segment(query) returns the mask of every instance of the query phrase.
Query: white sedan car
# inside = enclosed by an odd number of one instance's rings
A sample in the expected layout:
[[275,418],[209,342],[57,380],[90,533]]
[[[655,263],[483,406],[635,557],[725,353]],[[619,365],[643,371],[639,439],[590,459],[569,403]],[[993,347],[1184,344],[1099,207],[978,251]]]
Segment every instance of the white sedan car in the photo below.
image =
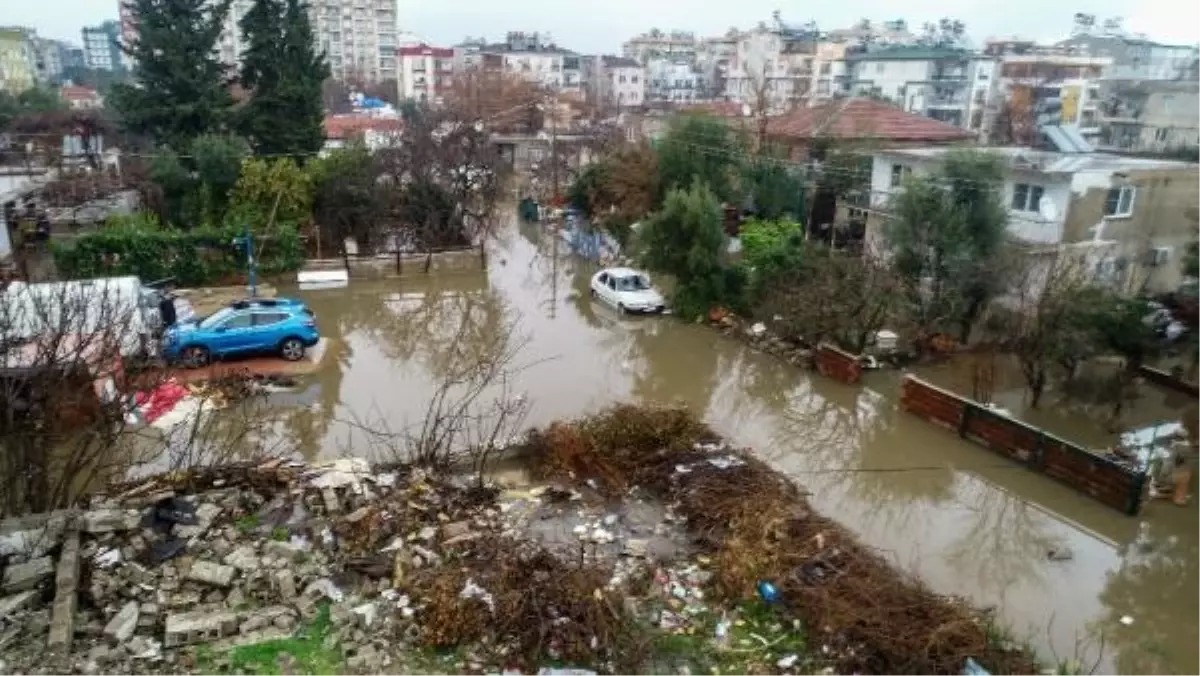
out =
[[649,277],[644,273],[628,268],[605,268],[591,278],[590,289],[592,296],[610,305],[622,313],[661,313],[665,308],[665,302],[662,295],[651,285]]

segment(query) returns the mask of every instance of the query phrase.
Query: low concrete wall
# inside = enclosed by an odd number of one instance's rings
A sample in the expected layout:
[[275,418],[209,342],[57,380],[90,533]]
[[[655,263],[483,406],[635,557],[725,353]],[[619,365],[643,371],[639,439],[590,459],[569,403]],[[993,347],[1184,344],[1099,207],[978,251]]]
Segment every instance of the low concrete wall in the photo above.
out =
[[1139,514],[1145,493],[1147,474],[1124,466],[1073,443],[1047,433],[1035,427],[996,412],[982,405],[909,375],[902,384],[901,405],[903,409],[928,421],[948,429],[963,437],[1085,493],[1103,503],[1131,515]]
[[846,384],[857,384],[862,378],[862,367],[858,357],[831,345],[823,344],[818,347],[815,357],[817,371],[822,375]]
[[305,262],[304,270],[343,269],[348,263],[351,278],[369,279],[478,272],[486,268],[486,259],[478,247],[423,254],[380,255],[374,256],[352,256],[348,258],[311,259]]

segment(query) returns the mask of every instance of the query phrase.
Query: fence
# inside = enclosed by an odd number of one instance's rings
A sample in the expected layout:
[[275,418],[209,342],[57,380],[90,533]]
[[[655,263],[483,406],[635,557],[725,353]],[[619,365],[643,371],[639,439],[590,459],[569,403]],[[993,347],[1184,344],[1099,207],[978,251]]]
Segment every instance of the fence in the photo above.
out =
[[901,406],[906,411],[949,430],[1033,470],[1053,478],[1129,515],[1139,514],[1145,493],[1146,474],[1123,466],[1074,444],[909,375],[905,377],[902,387]]
[[373,279],[469,272],[478,272],[487,268],[485,255],[479,246],[467,247],[421,253],[394,253],[371,255],[347,255],[337,258],[311,259],[304,262],[303,270],[313,270],[346,269],[352,278]]
[[862,370],[859,358],[845,351],[830,345],[823,344],[818,347],[815,357],[817,371],[822,375],[846,384],[856,384],[861,380]]

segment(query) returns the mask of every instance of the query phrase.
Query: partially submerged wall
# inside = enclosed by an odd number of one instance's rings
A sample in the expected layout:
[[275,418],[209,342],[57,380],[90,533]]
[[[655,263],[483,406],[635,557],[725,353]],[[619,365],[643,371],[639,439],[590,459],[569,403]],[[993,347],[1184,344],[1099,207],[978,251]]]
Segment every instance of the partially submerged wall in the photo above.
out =
[[1084,448],[910,375],[905,377],[902,387],[901,405],[904,410],[953,432],[1033,470],[1051,477],[1129,515],[1139,514],[1147,484],[1145,473],[1128,468]]
[[431,274],[446,274],[478,272],[486,268],[486,259],[478,247],[472,247],[422,254],[379,255],[373,256],[350,256],[346,258],[312,259],[305,262],[303,270],[323,270],[348,268],[351,278],[368,279],[419,276]]

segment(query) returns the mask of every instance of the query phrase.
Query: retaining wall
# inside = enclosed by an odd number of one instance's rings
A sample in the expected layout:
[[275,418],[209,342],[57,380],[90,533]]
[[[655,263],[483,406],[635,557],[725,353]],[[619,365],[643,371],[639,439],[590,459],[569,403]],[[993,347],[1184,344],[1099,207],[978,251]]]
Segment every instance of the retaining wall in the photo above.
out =
[[943,427],[996,453],[1053,478],[1086,494],[1105,504],[1131,515],[1139,514],[1145,493],[1146,473],[1128,468],[1082,447],[1027,424],[996,412],[982,405],[909,375],[903,380],[901,400],[903,410]]
[[818,348],[815,357],[816,368],[821,375],[832,378],[846,384],[856,384],[861,380],[862,368],[858,358],[851,354],[831,345],[822,344]]
[[443,274],[473,272],[478,272],[485,269],[486,262],[478,247],[433,252],[432,253],[366,256],[352,256],[345,258],[312,259],[305,262],[303,270],[321,270],[346,268],[348,261],[350,277],[370,279],[394,277],[422,276],[428,274]]

